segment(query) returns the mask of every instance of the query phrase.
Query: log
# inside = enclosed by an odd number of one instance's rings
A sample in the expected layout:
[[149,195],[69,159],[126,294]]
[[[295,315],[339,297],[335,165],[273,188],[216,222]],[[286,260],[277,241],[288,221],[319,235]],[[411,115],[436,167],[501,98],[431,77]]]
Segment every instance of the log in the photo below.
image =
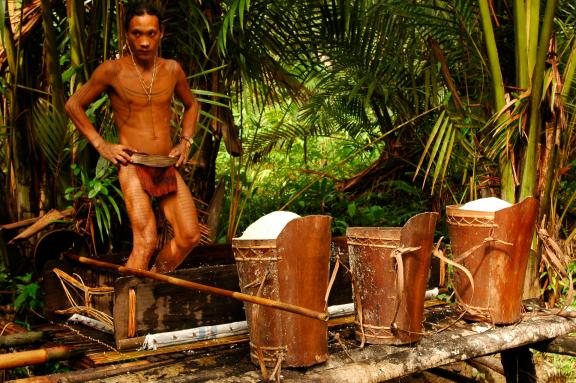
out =
[[428,372],[439,377],[447,379],[451,381],[462,383],[476,383],[479,381],[475,379],[467,377],[456,372],[441,368],[437,367],[428,370]]
[[[371,345],[362,349],[350,350],[333,354],[325,364],[314,367],[296,377],[285,377],[282,383],[308,382],[337,383],[362,383],[379,382],[401,377],[451,363],[498,353],[505,350],[529,345],[576,331],[576,320],[557,316],[527,317],[514,326],[493,327],[480,333],[469,330],[477,326],[456,327],[441,333],[425,336],[417,346],[403,348],[380,345]],[[222,379],[218,383],[229,383],[243,381],[248,381],[254,377],[255,371],[241,375]]]
[[153,362],[144,360],[128,362],[120,364],[67,372],[35,377],[19,379],[11,381],[10,383],[70,383],[74,382],[83,383],[91,380],[102,379],[124,374],[129,374],[157,367],[163,367],[175,363],[174,359]]
[[496,327],[482,333],[462,337],[456,341],[449,336],[437,339],[433,342],[423,342],[415,348],[402,351],[389,355],[376,355],[370,360],[360,360],[341,367],[329,369],[315,368],[305,375],[309,382],[377,382],[407,375],[416,372],[463,360],[491,354],[527,345],[549,339],[572,332],[576,330],[576,320],[555,316],[545,316],[536,318],[528,318],[513,326]]
[[497,373],[498,374],[504,376],[505,374],[504,369],[500,360],[489,356],[467,360],[469,361],[466,362],[478,369],[481,368],[486,368]]
[[568,335],[564,336],[561,336],[551,340],[552,341],[547,341],[534,345],[532,348],[542,352],[559,354],[563,355],[576,356],[576,337]]
[[0,347],[12,347],[22,345],[31,344],[39,341],[43,337],[44,333],[40,331],[33,331],[29,332],[8,335],[4,335],[0,336]]
[[[184,358],[171,358],[173,364],[166,366],[159,366],[151,365],[149,368],[138,371],[132,371],[128,374],[123,374],[105,379],[106,383],[131,383],[152,382],[175,383],[196,383],[209,381],[220,382],[221,379],[250,371],[254,369],[254,365],[245,358],[247,351],[247,346],[242,346],[241,349],[235,348],[231,350],[221,350],[217,352],[201,353],[197,355],[191,354]],[[103,383],[103,380],[86,380],[82,383]],[[253,382],[263,382],[259,378]],[[20,382],[10,382],[13,383],[22,383]]]

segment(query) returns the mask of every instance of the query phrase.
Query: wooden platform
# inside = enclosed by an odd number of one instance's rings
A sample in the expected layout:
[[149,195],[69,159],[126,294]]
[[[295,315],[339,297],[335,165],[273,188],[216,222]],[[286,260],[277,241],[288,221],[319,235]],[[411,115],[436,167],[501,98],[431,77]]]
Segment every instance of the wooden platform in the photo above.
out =
[[[232,298],[180,287],[164,282],[133,276],[123,276],[114,272],[85,265],[66,259],[45,262],[42,288],[45,293],[45,313],[53,313],[70,308],[70,302],[65,297],[61,281],[54,272],[54,268],[59,269],[90,287],[110,286],[114,288],[114,294],[92,296],[92,307],[114,318],[114,347],[123,350],[135,349],[141,346],[146,335],[187,329],[246,320],[243,302]],[[189,258],[183,268],[168,274],[169,276],[231,291],[240,291],[240,283],[236,265],[229,246],[198,247],[195,254]],[[333,285],[328,304],[333,305],[352,303],[352,289],[349,275],[344,268],[340,268]],[[129,323],[132,318],[135,324],[135,334],[129,335]],[[342,251],[334,250],[345,264],[347,260],[346,254]],[[128,305],[130,292],[134,293],[134,305],[131,309]],[[74,295],[79,302],[83,302],[83,295],[77,290]],[[334,242],[333,249],[339,249],[338,242]],[[63,320],[65,316],[60,316],[57,320]],[[332,267],[336,261],[333,256]]]
[[[407,347],[374,345],[369,345],[361,349],[358,341],[354,339],[349,318],[333,324],[330,330],[330,356],[327,362],[308,369],[281,369],[282,382],[380,382],[455,362],[472,359],[493,354],[514,355],[520,350],[532,348],[545,349],[546,342],[576,331],[576,319],[563,317],[538,311],[524,314],[521,323],[509,326],[495,326],[484,323],[470,323],[458,319],[452,307],[439,306],[426,309],[426,334],[417,345]],[[47,376],[45,381],[92,381],[113,383],[150,382],[262,382],[262,373],[259,368],[250,362],[246,336],[240,336],[214,342],[212,348],[207,344],[194,344],[150,352],[135,352],[125,353],[106,350],[87,354],[83,359],[92,361],[95,368],[51,376]],[[104,369],[107,373],[93,380],[86,379],[88,372]],[[140,359],[140,364],[133,365],[135,359]],[[521,377],[517,382],[530,382]],[[109,366],[101,366],[104,359]],[[74,374],[83,376],[75,380]]]
[[[96,271],[88,269],[81,277],[88,284],[100,285],[104,279],[114,285],[118,298],[113,305],[110,300],[101,305],[101,310],[115,313],[118,330],[117,336],[92,334],[87,338],[66,330],[56,330],[52,344],[82,344],[83,357],[70,364],[82,370],[44,377],[43,382],[73,381],[82,382],[257,382],[262,381],[264,371],[250,362],[247,335],[163,348],[153,351],[124,351],[118,349],[125,337],[126,312],[125,307],[129,287],[135,289],[138,298],[137,311],[138,333],[134,340],[150,332],[189,328],[199,325],[216,323],[221,316],[224,321],[243,320],[243,307],[236,301],[215,300],[209,296],[187,292],[185,299],[174,289],[161,283],[141,280],[135,277],[121,278],[108,274],[96,275]],[[506,360],[519,361],[529,353],[529,348],[545,349],[545,343],[576,331],[576,319],[552,315],[537,309],[524,315],[521,322],[512,326],[494,326],[460,321],[454,308],[446,305],[432,307],[428,301],[425,316],[426,335],[418,344],[411,347],[369,345],[363,348],[353,336],[352,317],[332,321],[329,331],[329,361],[308,369],[281,369],[282,382],[378,382],[401,377],[454,362],[495,354],[503,354]],[[234,289],[238,284],[233,265],[230,261],[230,248],[221,248],[220,257],[215,257],[206,265],[204,257],[193,258],[188,270],[178,270],[178,276]],[[348,303],[351,299],[351,287],[348,274],[340,270],[330,298],[330,304]],[[55,308],[63,303],[58,281],[52,281],[46,289],[54,299],[48,302]],[[333,263],[336,255],[346,264],[346,254],[336,242],[333,246]],[[522,378],[508,382],[529,382],[536,381]],[[70,272],[77,272],[75,265],[69,265]],[[215,314],[208,308],[215,308]]]

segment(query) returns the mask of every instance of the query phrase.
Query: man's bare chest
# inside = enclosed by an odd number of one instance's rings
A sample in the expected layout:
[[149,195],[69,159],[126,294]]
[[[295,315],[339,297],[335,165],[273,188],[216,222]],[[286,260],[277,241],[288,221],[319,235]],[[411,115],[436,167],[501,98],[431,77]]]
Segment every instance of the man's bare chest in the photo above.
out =
[[175,81],[173,77],[169,75],[168,70],[159,70],[154,77],[149,73],[145,74],[137,73],[135,68],[124,67],[117,75],[111,85],[112,91],[112,97],[117,102],[128,105],[140,105],[145,106],[146,104],[163,105],[168,104],[171,102],[175,87]]

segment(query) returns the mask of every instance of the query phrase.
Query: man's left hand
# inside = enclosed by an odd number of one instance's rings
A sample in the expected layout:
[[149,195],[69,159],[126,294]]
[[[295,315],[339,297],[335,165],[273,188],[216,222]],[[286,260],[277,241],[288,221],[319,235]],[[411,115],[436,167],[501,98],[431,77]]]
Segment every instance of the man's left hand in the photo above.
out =
[[188,159],[188,158],[190,152],[191,146],[189,143],[185,141],[181,141],[180,143],[173,147],[169,154],[169,157],[178,157],[178,159],[175,165],[177,167],[179,167],[185,163]]

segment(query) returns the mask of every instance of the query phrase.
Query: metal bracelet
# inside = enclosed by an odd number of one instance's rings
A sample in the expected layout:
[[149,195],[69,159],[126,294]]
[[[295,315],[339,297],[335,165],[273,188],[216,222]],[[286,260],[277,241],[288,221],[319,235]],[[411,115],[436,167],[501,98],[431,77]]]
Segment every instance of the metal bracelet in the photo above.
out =
[[185,141],[189,143],[190,146],[192,146],[194,141],[193,142],[193,138],[190,138],[192,137],[182,135],[181,137],[180,135],[180,139]]

